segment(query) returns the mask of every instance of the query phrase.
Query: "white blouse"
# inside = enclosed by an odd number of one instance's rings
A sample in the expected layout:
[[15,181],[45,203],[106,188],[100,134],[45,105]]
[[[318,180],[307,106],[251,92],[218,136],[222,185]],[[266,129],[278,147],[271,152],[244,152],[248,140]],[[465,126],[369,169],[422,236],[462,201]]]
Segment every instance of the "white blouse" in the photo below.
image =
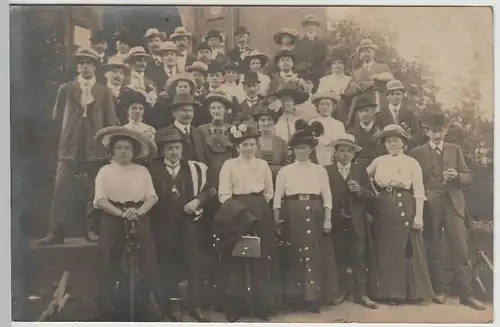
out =
[[288,116],[282,115],[278,120],[274,127],[275,131],[275,135],[281,138],[282,138],[287,144],[295,132],[295,123],[299,118],[296,116]]
[[419,199],[426,200],[421,167],[417,160],[405,154],[401,154],[396,156],[388,155],[383,155],[376,158],[367,168],[369,175],[373,177],[377,185],[381,187],[399,187],[407,189],[413,189],[414,197]]
[[97,202],[102,199],[107,199],[116,202],[122,203],[131,201],[134,202],[139,202],[151,197],[157,197],[149,171],[143,166],[135,164],[131,164],[126,166],[121,165],[112,160],[111,163],[101,168],[96,176],[95,185],[95,195],[93,203],[94,207],[97,207]]
[[234,195],[243,195],[253,193],[258,193],[262,192],[265,199],[269,202],[273,197],[274,191],[272,173],[266,161],[261,159],[255,158],[248,160],[239,157],[226,160],[221,169],[219,177],[219,187],[218,194],[219,200],[222,204]]
[[303,162],[295,161],[295,162],[282,168],[278,173],[276,181],[276,189],[273,204],[274,209],[281,208],[282,197],[299,194],[312,194],[321,195],[323,200],[323,207],[332,209],[332,198],[328,175],[326,169],[323,167],[310,161]]
[[123,126],[142,134],[147,137],[154,141],[154,137],[156,132],[155,128],[142,122],[138,124],[133,122],[130,122]]
[[344,94],[349,83],[352,77],[343,74],[339,76],[335,75],[329,75],[325,76],[320,79],[318,88],[317,92],[331,91],[335,91],[338,95]]
[[317,121],[323,124],[324,130],[324,134],[318,138],[318,145],[316,148],[316,155],[318,162],[321,166],[325,166],[333,163],[332,158],[334,150],[330,143],[345,134],[345,128],[343,123],[331,117],[321,117],[323,116],[317,118],[310,121],[310,123]]

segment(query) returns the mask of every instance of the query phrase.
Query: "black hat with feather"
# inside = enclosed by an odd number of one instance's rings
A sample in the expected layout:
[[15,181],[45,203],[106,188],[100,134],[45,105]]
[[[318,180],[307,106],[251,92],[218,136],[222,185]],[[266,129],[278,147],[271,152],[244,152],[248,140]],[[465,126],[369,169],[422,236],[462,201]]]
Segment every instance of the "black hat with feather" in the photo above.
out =
[[299,145],[307,145],[313,148],[317,146],[318,143],[317,138],[323,134],[324,134],[324,129],[323,125],[319,122],[313,122],[309,125],[305,120],[300,119],[295,122],[295,130],[296,130],[289,143],[290,147],[295,147]]

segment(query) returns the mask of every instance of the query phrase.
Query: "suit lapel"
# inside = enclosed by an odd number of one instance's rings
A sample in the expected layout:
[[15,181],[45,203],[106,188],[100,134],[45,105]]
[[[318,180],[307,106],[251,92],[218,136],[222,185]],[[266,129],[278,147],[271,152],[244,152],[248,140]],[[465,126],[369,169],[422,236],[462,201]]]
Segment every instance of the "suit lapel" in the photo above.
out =
[[449,168],[456,168],[457,163],[453,161],[455,161],[454,154],[451,147],[450,147],[448,143],[445,142],[443,146],[443,154],[442,152],[443,160],[443,169],[445,170]]
[[72,88],[71,92],[74,99],[79,105],[81,108],[81,105],[82,91],[79,83],[75,81],[72,86]]

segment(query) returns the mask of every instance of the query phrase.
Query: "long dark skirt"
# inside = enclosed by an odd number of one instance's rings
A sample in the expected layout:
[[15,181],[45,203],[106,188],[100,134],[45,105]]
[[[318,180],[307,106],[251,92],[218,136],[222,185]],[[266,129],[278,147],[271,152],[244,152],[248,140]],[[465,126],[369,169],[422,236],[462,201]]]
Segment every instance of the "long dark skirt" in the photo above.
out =
[[285,287],[284,291],[287,301],[324,302],[328,303],[338,295],[338,284],[334,249],[331,235],[325,234],[323,230],[324,212],[322,201],[318,200],[286,200],[282,211],[282,215],[284,222],[284,234],[296,254],[291,262],[291,267],[285,273]]
[[228,312],[240,315],[247,314],[252,310],[254,315],[270,315],[281,305],[281,288],[280,263],[276,244],[275,227],[271,209],[262,195],[243,195],[234,198],[244,204],[254,216],[258,217],[256,228],[257,235],[261,238],[262,257],[258,259],[249,259],[233,257],[230,250],[221,255],[219,263],[216,289],[218,306]]
[[[125,252],[127,246],[125,223],[123,219],[103,213],[100,226],[99,252],[100,250],[102,285],[100,289],[100,307],[102,315],[111,321],[129,321],[129,282],[130,278],[128,262],[129,255]],[[150,217],[142,216],[137,227],[136,239],[140,246],[137,256],[137,264],[139,273],[135,283],[135,316],[134,320],[139,321],[146,319],[146,313],[151,291],[155,296],[158,303],[162,308],[164,303],[159,271],[150,224]]]
[[397,188],[391,191],[381,190],[378,206],[379,210],[374,222],[374,245],[376,250],[377,268],[378,274],[371,274],[371,278],[379,277],[377,281],[371,280],[372,297],[383,300],[427,300],[432,298],[433,294],[423,240],[421,232],[411,229],[415,213],[415,200],[411,191]]

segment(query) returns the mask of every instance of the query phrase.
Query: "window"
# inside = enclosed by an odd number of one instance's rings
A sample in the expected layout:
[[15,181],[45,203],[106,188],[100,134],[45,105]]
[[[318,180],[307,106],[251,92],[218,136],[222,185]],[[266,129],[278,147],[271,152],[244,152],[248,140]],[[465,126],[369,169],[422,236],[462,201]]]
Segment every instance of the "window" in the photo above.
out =
[[90,46],[90,42],[91,32],[90,30],[84,27],[75,24],[73,33],[74,37],[73,40],[73,44],[77,47],[88,47]]

